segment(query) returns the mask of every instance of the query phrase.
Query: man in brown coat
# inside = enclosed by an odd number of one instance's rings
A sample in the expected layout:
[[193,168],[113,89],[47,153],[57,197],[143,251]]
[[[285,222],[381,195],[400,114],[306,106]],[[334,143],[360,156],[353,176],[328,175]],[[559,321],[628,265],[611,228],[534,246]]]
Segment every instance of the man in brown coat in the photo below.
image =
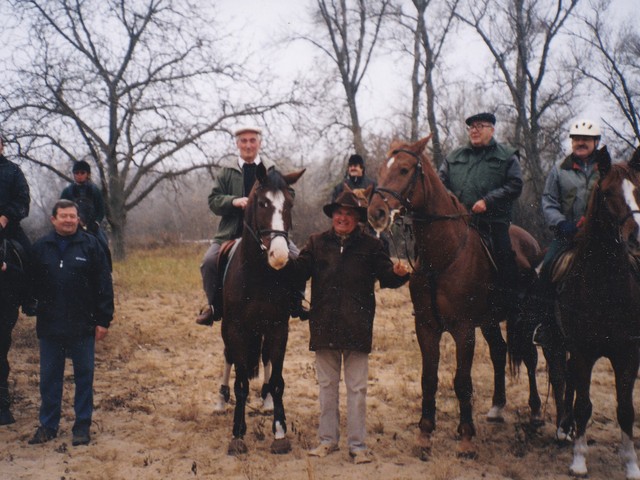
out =
[[405,265],[399,262],[394,265],[378,239],[363,232],[358,222],[366,222],[366,208],[352,191],[345,191],[338,196],[334,202],[324,206],[324,213],[332,219],[332,229],[311,236],[298,258],[290,261],[288,265],[297,281],[312,279],[310,322],[310,350],[315,352],[320,401],[319,446],[310,451],[308,455],[323,457],[338,449],[339,435],[339,387],[341,366],[344,362],[344,375],[347,392],[347,427],[349,452],[355,463],[369,463],[371,458],[365,443],[366,394],[368,371],[368,355],[371,351],[375,303],[374,286],[377,279],[383,288],[397,288],[405,283],[409,276]]

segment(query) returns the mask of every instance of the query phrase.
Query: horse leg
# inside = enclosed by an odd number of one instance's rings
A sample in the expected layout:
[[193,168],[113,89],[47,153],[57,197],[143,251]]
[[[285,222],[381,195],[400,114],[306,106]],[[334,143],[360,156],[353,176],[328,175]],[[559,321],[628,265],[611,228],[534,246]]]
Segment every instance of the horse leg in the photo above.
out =
[[273,412],[274,408],[274,402],[273,397],[271,393],[270,381],[272,368],[271,363],[267,358],[263,358],[263,384],[261,389],[262,409],[263,413],[269,413]]
[[548,367],[548,371],[549,381],[552,387],[556,412],[556,439],[561,442],[571,441],[574,433],[573,406],[574,395],[573,378],[568,371],[568,363],[566,351],[561,339],[561,334],[558,329],[557,333],[551,336],[552,341],[545,343],[542,348]]
[[481,327],[482,333],[489,346],[490,357],[492,362],[494,374],[494,391],[492,401],[492,405],[486,416],[487,421],[495,423],[500,423],[504,422],[503,412],[506,401],[506,394],[505,377],[506,365],[507,345],[502,335],[499,325],[495,322]]
[[225,359],[225,360],[220,388],[218,393],[214,399],[214,403],[213,408],[214,412],[224,412],[227,404],[230,400],[230,390],[229,383],[231,368],[231,364]]
[[633,424],[635,416],[633,401],[633,391],[639,364],[639,354],[637,346],[633,346],[623,351],[612,360],[612,364],[615,372],[617,403],[617,418],[621,431],[621,446],[619,452],[620,457],[626,469],[626,478],[636,480],[640,479],[640,470],[638,466],[638,461],[633,442]]
[[249,382],[246,369],[236,365],[234,388],[234,392],[236,397],[236,403],[234,411],[233,429],[232,432],[233,437],[228,448],[228,454],[233,456],[246,453],[248,450],[243,438],[246,433],[245,411],[246,403],[248,399],[249,391]]
[[528,349],[524,352],[523,359],[525,365],[527,369],[527,374],[529,386],[529,397],[528,404],[530,408],[530,424],[536,428],[541,427],[544,423],[541,410],[542,405],[537,386],[536,371],[538,360],[538,353],[536,347],[531,342]]
[[475,344],[475,328],[471,325],[466,325],[458,332],[454,332],[453,335],[456,345],[456,360],[457,364],[454,382],[454,387],[460,406],[460,422],[457,431],[461,438],[457,450],[457,456],[465,458],[473,459],[477,457],[477,450],[472,440],[475,435],[475,428],[473,423],[472,402],[473,388],[471,374]]
[[440,356],[440,346],[441,334],[435,331],[424,322],[419,322],[416,316],[416,333],[421,351],[422,357],[422,369],[421,384],[423,396],[421,418],[419,422],[419,431],[416,443],[418,451],[418,456],[423,460],[427,460],[431,452],[432,444],[432,434],[436,427],[436,396],[438,385],[438,368]]
[[[286,435],[287,428],[286,423],[286,417],[283,402],[283,396],[285,385],[282,374],[284,358],[288,334],[285,329],[284,338],[273,345],[275,350],[271,351],[271,371],[268,386],[273,398],[273,418],[272,431],[275,437],[271,445],[271,453],[276,454],[284,454],[290,452],[291,448],[290,442]],[[284,329],[288,328],[286,323]]]
[[589,419],[592,413],[592,404],[590,400],[590,387],[592,371],[595,360],[585,358],[584,354],[572,355],[572,375],[575,380],[575,391],[576,397],[574,405],[574,413],[576,421],[576,438],[574,442],[574,454],[572,463],[570,467],[571,474],[576,476],[583,477],[587,476],[588,472],[586,462],[586,457],[588,449],[586,437],[586,427]]

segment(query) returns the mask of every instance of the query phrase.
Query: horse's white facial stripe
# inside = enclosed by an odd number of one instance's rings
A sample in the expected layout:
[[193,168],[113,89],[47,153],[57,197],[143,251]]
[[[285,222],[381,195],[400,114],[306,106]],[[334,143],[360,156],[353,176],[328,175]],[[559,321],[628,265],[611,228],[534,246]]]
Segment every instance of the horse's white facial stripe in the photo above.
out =
[[387,168],[390,169],[395,161],[395,157],[391,157],[388,161],[387,164]]
[[[640,210],[635,195],[636,186],[632,182],[627,179],[625,179],[622,184],[625,200],[627,204],[632,211],[639,212]],[[640,218],[636,215],[640,215],[640,213],[634,213],[633,216],[634,220],[640,225]],[[640,243],[640,230],[639,228],[638,236],[638,240]]]
[[284,231],[285,229],[283,213],[285,199],[284,195],[280,190],[275,192],[267,192],[266,196],[271,202],[274,208],[274,212],[272,218],[272,224],[271,229],[274,230]]

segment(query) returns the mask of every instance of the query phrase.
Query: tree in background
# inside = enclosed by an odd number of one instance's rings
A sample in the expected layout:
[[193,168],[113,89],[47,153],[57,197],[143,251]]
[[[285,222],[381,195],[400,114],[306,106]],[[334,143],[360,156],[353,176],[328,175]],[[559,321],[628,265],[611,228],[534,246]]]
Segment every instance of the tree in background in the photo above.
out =
[[[246,116],[259,116],[290,102],[291,98],[273,100],[264,82],[247,82],[243,61],[212,22],[200,3],[185,0],[12,0],[9,14],[19,20],[14,38],[20,38],[19,32],[29,32],[23,47],[0,67],[12,78],[0,84],[0,116],[6,136],[17,146],[17,155],[69,181],[71,162],[84,158],[94,164],[94,180],[102,190],[108,210],[107,218],[111,228],[114,259],[125,257],[125,230],[128,213],[158,186],[192,171],[212,166],[229,151],[212,148],[211,141],[224,135],[227,145],[232,124]],[[231,59],[225,59],[223,51],[230,52]]]
[[436,166],[441,165],[444,155],[440,139],[440,132],[436,107],[437,103],[435,82],[434,75],[442,60],[445,43],[454,26],[455,14],[460,0],[412,0],[414,11],[410,14],[399,11],[396,18],[399,24],[410,33],[409,41],[405,41],[401,35],[397,37],[400,47],[400,51],[412,58],[411,81],[411,110],[409,114],[411,129],[409,140],[413,142],[425,134],[424,129],[421,124],[424,117],[432,135],[432,141],[433,159]]
[[[329,58],[337,70],[339,80],[343,88],[349,117],[349,124],[342,124],[352,132],[353,144],[356,152],[367,160],[368,152],[363,140],[362,129],[357,103],[357,95],[379,41],[382,24],[389,12],[390,0],[316,0],[315,23],[318,27],[317,34],[302,34],[297,37],[308,42]],[[340,122],[339,117],[335,121]]]
[[576,32],[576,49],[583,49],[589,52],[575,61],[574,67],[587,79],[589,84],[602,91],[613,101],[613,106],[607,109],[614,117],[624,121],[610,121],[602,117],[602,121],[607,125],[615,137],[629,148],[635,148],[640,142],[640,32],[638,25],[627,21],[621,25],[611,23],[611,12],[607,12],[608,2],[599,2],[592,7],[590,14],[581,16],[586,30],[582,33]]

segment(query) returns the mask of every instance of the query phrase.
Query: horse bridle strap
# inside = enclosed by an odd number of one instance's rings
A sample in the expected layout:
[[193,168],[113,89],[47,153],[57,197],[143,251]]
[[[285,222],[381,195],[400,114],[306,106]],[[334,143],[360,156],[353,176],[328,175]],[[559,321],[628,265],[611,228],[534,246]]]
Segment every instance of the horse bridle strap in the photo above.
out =
[[421,160],[420,156],[414,152],[404,149],[397,149],[392,151],[392,157],[401,152],[405,153],[415,158],[417,162],[413,175],[406,190],[407,191],[406,195],[402,195],[403,191],[399,193],[383,187],[378,187],[374,189],[372,195],[378,194],[382,198],[383,202],[388,203],[387,199],[384,194],[388,194],[394,198],[404,207],[409,210],[413,208],[410,201],[410,197],[412,193],[419,176],[424,176]]
[[262,236],[270,236],[271,239],[275,238],[279,236],[283,237],[288,241],[288,232],[281,230],[262,230],[258,229],[257,232],[245,221],[243,221],[244,225],[251,234],[252,236],[259,245],[262,251],[266,251],[268,249],[262,240]]

